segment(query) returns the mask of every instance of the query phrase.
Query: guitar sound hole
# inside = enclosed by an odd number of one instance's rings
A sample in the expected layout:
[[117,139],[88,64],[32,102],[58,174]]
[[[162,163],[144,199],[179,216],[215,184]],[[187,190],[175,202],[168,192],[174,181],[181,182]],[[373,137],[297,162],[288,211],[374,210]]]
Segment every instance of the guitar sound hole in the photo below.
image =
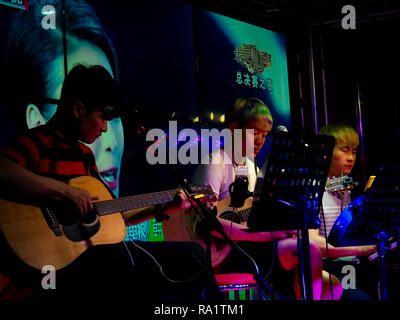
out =
[[88,225],[92,224],[96,221],[97,217],[97,213],[94,211],[90,211],[92,212],[88,212],[84,217],[82,217],[79,219],[80,223],[85,224],[83,225]]
[[98,221],[92,225],[85,226],[78,222],[75,223],[71,225],[65,226],[62,227],[65,236],[70,240],[76,242],[87,240],[97,233],[100,228],[100,220],[96,220]]
[[87,240],[97,233],[100,228],[100,222],[97,215],[96,211],[90,212],[83,217],[79,217],[79,214],[73,204],[65,203],[67,202],[58,201],[51,204],[51,210],[55,215],[57,220],[62,226],[62,230],[64,235],[70,240],[76,242]]

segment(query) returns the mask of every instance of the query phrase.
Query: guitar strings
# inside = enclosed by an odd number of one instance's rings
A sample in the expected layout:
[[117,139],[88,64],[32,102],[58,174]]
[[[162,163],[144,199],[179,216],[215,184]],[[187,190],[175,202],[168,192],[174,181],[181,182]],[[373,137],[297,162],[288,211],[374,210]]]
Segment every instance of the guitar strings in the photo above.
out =
[[[106,210],[107,211],[113,211],[114,207],[118,211],[124,211],[131,210],[142,207],[144,203],[148,202],[155,203],[173,201],[173,195],[178,189],[173,189],[171,190],[163,191],[159,192],[155,192],[142,195],[137,195],[122,197],[115,199],[111,200],[97,201],[95,204],[99,212],[106,212],[102,214],[107,214]],[[125,207],[120,207],[125,204]]]
[[[109,200],[98,201],[94,203],[98,212],[102,215],[119,211],[125,211],[137,209],[151,205],[160,203],[164,203],[169,202],[174,200],[174,196],[179,189],[171,189],[171,190],[156,192],[140,195],[127,196]],[[208,190],[206,190],[201,186],[192,186],[192,188],[198,188],[193,194],[200,193],[206,193],[207,195]]]

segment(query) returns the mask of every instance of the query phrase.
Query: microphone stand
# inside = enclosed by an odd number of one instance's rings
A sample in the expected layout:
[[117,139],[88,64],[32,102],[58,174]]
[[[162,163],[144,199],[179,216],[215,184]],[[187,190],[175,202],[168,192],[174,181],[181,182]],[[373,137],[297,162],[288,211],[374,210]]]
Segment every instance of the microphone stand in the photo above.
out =
[[[209,279],[213,273],[211,251],[211,245],[212,239],[211,235],[212,231],[218,232],[234,251],[236,251],[249,267],[255,281],[260,289],[260,293],[264,301],[268,299],[264,295],[264,292],[273,299],[273,291],[267,284],[262,276],[258,272],[254,264],[237,246],[228,236],[223,229],[222,225],[217,218],[216,208],[212,209],[207,207],[200,200],[193,196],[194,194],[186,180],[182,178],[173,164],[167,162],[169,167],[178,180],[179,184],[189,199],[196,205],[195,208],[201,219],[200,227],[201,227],[199,234],[203,239],[206,245],[206,254],[208,262],[208,268],[210,275]],[[146,132],[146,128],[141,124],[137,123],[135,127],[139,125],[138,135],[142,135]],[[135,109],[134,112],[138,113]]]
[[211,247],[211,243],[212,239],[211,235],[212,231],[217,231],[230,246],[232,250],[236,251],[239,255],[247,264],[258,286],[261,290],[260,291],[263,300],[267,300],[263,293],[265,293],[272,298],[272,289],[267,284],[263,278],[258,272],[252,261],[246,256],[228,236],[223,229],[222,225],[217,218],[216,208],[212,209],[209,208],[205,205],[200,200],[193,197],[193,192],[188,184],[180,175],[173,164],[169,164],[169,166],[178,180],[180,185],[186,194],[196,205],[197,212],[201,219],[201,223],[199,235],[202,237],[206,245],[206,251],[210,272],[212,272]]

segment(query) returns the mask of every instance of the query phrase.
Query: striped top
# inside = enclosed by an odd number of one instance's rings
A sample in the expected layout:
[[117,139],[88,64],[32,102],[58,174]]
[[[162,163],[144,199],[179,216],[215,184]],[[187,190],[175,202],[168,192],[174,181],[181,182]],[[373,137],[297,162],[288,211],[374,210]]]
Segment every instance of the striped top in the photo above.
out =
[[319,232],[321,236],[325,237],[324,219],[325,220],[327,236],[329,233],[336,221],[339,216],[343,210],[351,201],[351,194],[349,190],[346,191],[330,193],[331,192],[324,192],[320,214],[320,220],[321,222]]
[[80,142],[66,139],[60,136],[52,129],[49,126],[45,125],[27,131],[25,134],[15,137],[1,153],[2,156],[6,157],[19,164],[25,168],[40,175],[45,176],[59,180],[68,180],[78,176],[92,176],[100,179],[94,156],[90,148]]

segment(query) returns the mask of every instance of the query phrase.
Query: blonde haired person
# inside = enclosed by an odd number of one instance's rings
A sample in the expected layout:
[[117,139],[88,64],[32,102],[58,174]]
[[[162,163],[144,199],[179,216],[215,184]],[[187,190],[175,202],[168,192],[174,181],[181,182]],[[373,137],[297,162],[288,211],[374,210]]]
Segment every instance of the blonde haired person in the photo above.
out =
[[[358,246],[336,247],[327,242],[326,239],[335,222],[345,207],[351,203],[351,190],[346,190],[332,193],[326,191],[323,196],[320,218],[321,222],[320,229],[309,230],[310,239],[317,243],[324,257],[328,255],[330,259],[339,259],[335,262],[342,260],[344,264],[358,263],[358,258],[355,256],[368,256],[376,251],[376,245]],[[343,175],[350,175],[354,166],[356,160],[358,147],[360,142],[358,133],[354,128],[347,124],[343,123],[332,123],[321,128],[318,134],[332,136],[336,139],[328,174],[329,179]],[[362,299],[370,299],[363,292],[359,291],[362,294],[357,296]],[[351,295],[351,291],[346,290]],[[354,300],[356,297],[354,292],[354,294]]]
[[[359,145],[359,137],[357,131],[349,125],[339,123],[324,126],[318,133],[322,135],[329,135],[335,137],[335,145],[328,174],[328,178],[339,177],[341,174],[346,175],[350,175],[355,163],[357,155],[357,149]],[[351,202],[351,191],[347,190],[342,192],[331,193],[325,192],[323,198],[323,210],[324,216],[321,220],[321,226],[319,230],[314,230],[309,233],[312,237],[320,246],[322,253],[326,256],[325,226],[326,228],[326,234],[329,234],[331,228],[343,209]],[[368,255],[374,252],[376,246],[366,246],[336,247],[328,244],[329,257],[333,258],[357,255]]]
[[[248,142],[253,143],[253,154],[248,155],[246,148],[242,148],[243,161],[239,162],[235,159],[237,144],[233,144],[232,161],[225,161],[229,156],[223,148],[214,151],[208,156],[209,164],[199,165],[194,174],[193,183],[210,185],[218,200],[222,201],[229,196],[229,187],[235,180],[237,173],[246,166],[249,185],[249,191],[253,192],[258,177],[262,176],[261,170],[257,166],[254,161],[273,126],[273,120],[271,112],[264,102],[257,98],[238,98],[227,113],[227,126],[233,135],[235,129],[242,129],[242,147]],[[258,232],[246,232],[247,226],[224,219],[217,216],[228,236],[252,257],[256,262],[262,275],[271,277],[277,292],[284,293],[288,295],[295,293],[296,298],[300,299],[300,293],[298,269],[297,242],[294,231]],[[331,299],[327,274],[323,277],[321,253],[319,247],[311,241],[310,246],[313,295],[314,300],[325,299]],[[217,255],[213,254],[213,264],[216,270],[221,273],[240,273],[249,271],[236,254],[231,251],[226,256],[218,255],[221,260],[216,260]],[[338,299],[342,293],[341,283],[334,277],[334,299]],[[221,245],[219,235],[215,234],[215,245],[217,249]],[[218,163],[211,163],[212,157],[220,157]],[[253,130],[254,134],[246,134],[246,129]]]

